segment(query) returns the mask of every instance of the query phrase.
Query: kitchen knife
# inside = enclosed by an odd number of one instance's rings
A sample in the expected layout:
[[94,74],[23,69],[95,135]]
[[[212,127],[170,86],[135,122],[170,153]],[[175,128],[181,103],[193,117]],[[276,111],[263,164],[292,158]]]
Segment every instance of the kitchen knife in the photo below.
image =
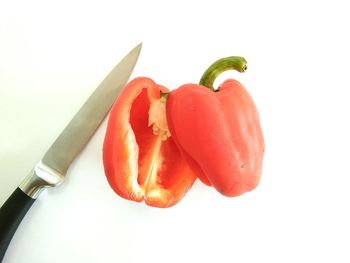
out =
[[63,182],[68,169],[70,165],[77,155],[81,152],[105,117],[119,93],[128,80],[138,59],[141,50],[142,44],[139,44],[127,54],[102,82],[88,99],[47,151],[42,159],[35,166],[29,174],[3,205],[0,209],[0,262],[2,261],[8,246],[21,221],[43,189],[56,186]]

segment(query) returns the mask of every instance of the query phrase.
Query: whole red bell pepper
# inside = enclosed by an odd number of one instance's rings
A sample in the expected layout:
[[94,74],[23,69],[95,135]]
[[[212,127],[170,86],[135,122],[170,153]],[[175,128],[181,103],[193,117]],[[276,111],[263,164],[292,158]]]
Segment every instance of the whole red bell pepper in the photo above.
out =
[[109,183],[116,193],[126,199],[140,202],[145,201],[148,205],[158,207],[168,207],[173,205],[183,198],[194,182],[196,177],[183,158],[169,133],[167,126],[165,98],[161,97],[161,92],[167,92],[168,90],[147,78],[136,78],[126,85],[117,99],[111,110],[103,147],[103,158],[105,173]]
[[228,196],[237,196],[253,189],[258,185],[261,175],[263,158],[265,147],[258,111],[251,97],[242,84],[233,79],[225,81],[216,91],[213,86],[215,78],[222,72],[229,69],[235,69],[241,72],[246,71],[246,60],[241,57],[229,57],[217,61],[206,71],[201,80],[199,85],[192,84],[184,85],[170,93],[167,99],[167,114],[168,126],[172,137],[189,165],[199,178],[205,183],[213,186],[222,194]]

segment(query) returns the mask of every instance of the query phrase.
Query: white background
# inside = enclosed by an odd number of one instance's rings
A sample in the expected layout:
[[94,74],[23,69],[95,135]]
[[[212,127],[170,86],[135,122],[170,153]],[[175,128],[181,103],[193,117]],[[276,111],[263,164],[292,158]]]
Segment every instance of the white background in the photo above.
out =
[[266,142],[266,151],[262,181],[256,190],[237,198],[226,198],[197,181],[191,190],[179,204],[169,209],[157,209],[122,199],[111,190],[105,179],[101,157],[102,144],[106,127],[105,122],[83,152],[72,165],[64,184],[41,195],[20,226],[9,247],[4,262],[8,263],[35,262],[39,263],[84,262],[317,262],[350,262],[350,226],[349,206],[350,198],[349,161],[350,138],[349,69],[350,53],[349,29],[350,19],[346,1],[176,1],[24,1],[0,1],[0,205],[4,202],[42,155],[84,101],[115,64],[132,48],[142,41],[144,46],[133,76],[149,76],[159,83],[173,89],[184,83],[197,82],[206,67],[218,58],[234,55],[244,56],[248,62],[248,71],[243,74],[232,72],[222,75],[221,79],[232,77],[241,81],[252,95],[259,109]]

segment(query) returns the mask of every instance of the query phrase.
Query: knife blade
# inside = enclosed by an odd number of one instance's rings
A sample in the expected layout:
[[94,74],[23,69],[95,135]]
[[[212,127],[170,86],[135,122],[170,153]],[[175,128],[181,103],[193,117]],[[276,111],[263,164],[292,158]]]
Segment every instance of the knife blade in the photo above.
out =
[[49,148],[45,154],[19,186],[8,199],[0,209],[0,262],[2,261],[8,246],[17,228],[25,215],[44,188],[56,186],[63,182],[68,169],[75,158],[83,149],[97,129],[107,114],[119,93],[128,80],[135,66],[142,47],[142,43],[131,50],[112,70],[91,95]]

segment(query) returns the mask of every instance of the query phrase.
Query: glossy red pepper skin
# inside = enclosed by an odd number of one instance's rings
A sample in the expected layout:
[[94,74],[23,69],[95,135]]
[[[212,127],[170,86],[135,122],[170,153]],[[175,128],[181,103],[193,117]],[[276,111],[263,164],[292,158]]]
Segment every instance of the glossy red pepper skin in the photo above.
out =
[[242,84],[235,80],[226,80],[216,92],[203,86],[192,84],[185,85],[171,92],[167,99],[167,114],[168,126],[173,138],[189,165],[200,179],[205,183],[213,186],[221,193],[226,196],[237,196],[254,189],[260,181],[265,146],[258,111],[251,97]]
[[[117,99],[111,110],[103,147],[103,160],[105,172],[108,182],[115,192],[123,198],[139,202],[144,201],[150,206],[159,207],[168,207],[173,205],[180,201],[193,184],[196,177],[183,158],[178,148],[175,144],[171,136],[164,140],[164,134],[155,134],[150,123],[150,109],[152,102],[156,101],[158,104],[160,99],[160,91],[164,92],[168,91],[165,87],[158,85],[150,79],[146,78],[136,78],[127,84]],[[166,120],[166,115],[160,117]],[[153,111],[157,115],[157,108]],[[159,112],[160,115],[165,113]]]

